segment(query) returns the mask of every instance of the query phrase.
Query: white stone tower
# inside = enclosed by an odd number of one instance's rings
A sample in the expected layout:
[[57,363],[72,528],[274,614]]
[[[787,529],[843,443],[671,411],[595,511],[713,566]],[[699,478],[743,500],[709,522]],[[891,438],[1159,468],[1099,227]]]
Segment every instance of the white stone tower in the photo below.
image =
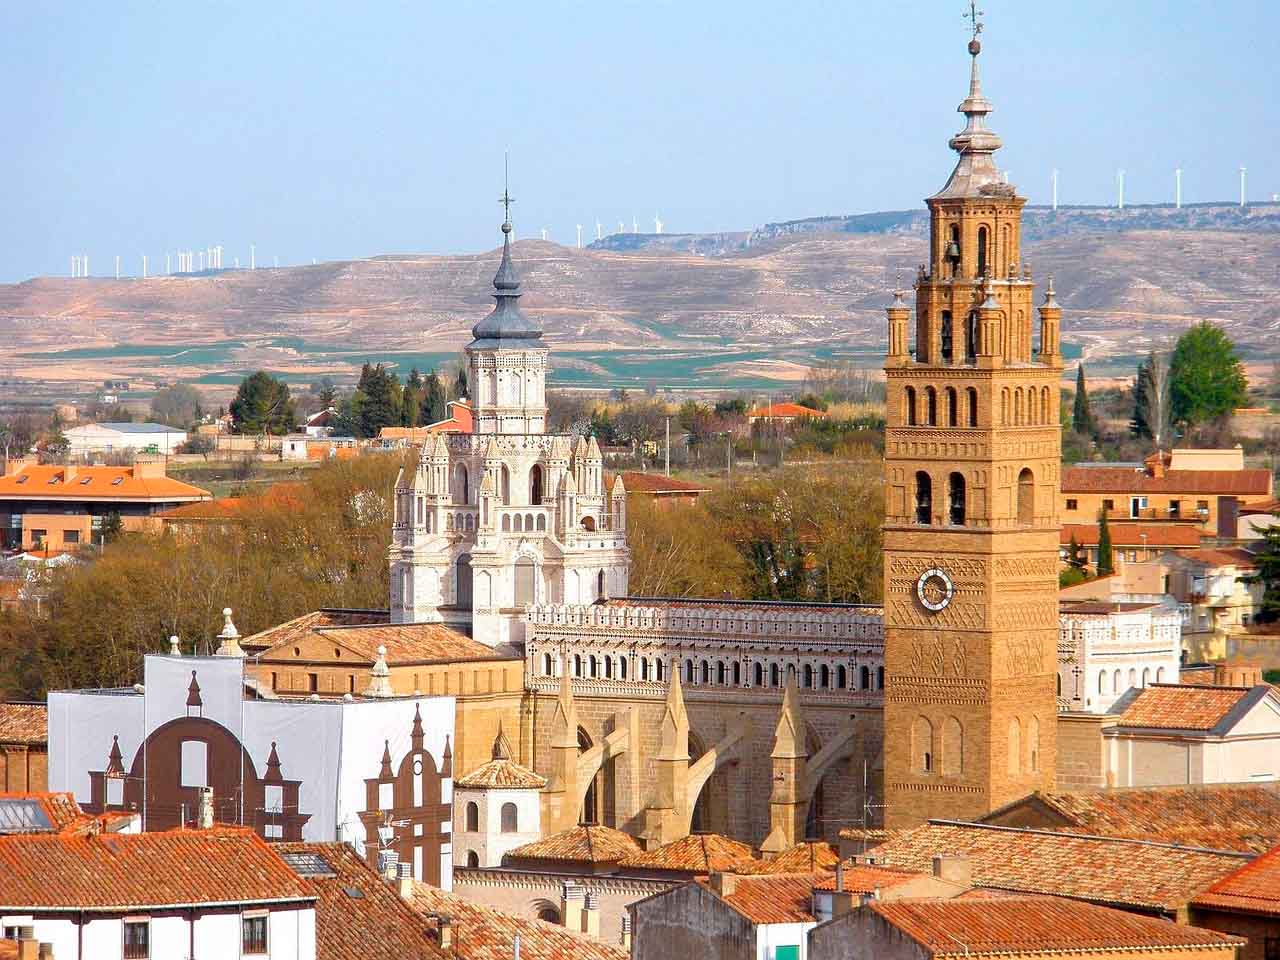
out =
[[511,259],[509,197],[504,195],[507,214],[501,263],[494,279],[496,307],[472,329],[474,340],[467,347],[476,433],[439,435],[425,442],[416,469],[397,478],[392,548],[390,552],[392,622],[446,622],[470,631],[474,638],[492,646],[524,641],[525,608],[534,603],[586,603],[627,592],[629,554],[626,544],[625,490],[619,480],[605,492],[602,453],[595,439],[546,434],[545,382],[549,349],[543,341],[541,324],[520,311],[520,281]]

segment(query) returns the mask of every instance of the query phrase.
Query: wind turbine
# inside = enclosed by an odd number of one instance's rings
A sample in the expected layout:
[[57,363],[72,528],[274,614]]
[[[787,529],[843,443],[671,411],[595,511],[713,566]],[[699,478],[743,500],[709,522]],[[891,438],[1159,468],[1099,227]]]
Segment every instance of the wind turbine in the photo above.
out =
[[1058,192],[1059,170],[1054,168],[1051,175],[1052,187],[1052,209],[1056,212],[1058,208]]
[[583,224],[576,224],[577,234],[577,245],[578,249],[582,249],[582,236]]
[[1117,171],[1117,180],[1118,198],[1117,209],[1123,210],[1124,206],[1124,181],[1125,171],[1121,169]]
[[1239,167],[1240,181],[1240,202],[1239,204],[1242,208],[1246,206],[1246,167],[1242,165]]
[[656,212],[654,218],[655,230],[655,234],[661,234],[663,230],[663,223],[660,219]]
[[1182,205],[1182,168],[1179,167],[1175,169],[1175,208],[1180,209]]
[[602,228],[601,222],[597,218],[596,225],[596,237],[597,241],[603,239]]

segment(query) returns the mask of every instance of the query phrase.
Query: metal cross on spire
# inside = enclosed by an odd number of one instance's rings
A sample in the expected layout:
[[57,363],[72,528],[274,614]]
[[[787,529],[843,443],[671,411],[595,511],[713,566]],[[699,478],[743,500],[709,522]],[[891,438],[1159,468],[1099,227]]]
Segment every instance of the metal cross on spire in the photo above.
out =
[[510,205],[516,201],[510,197],[509,190],[509,152],[504,153],[504,193],[499,202],[504,205],[504,222],[510,224],[511,220],[510,215]]
[[976,41],[983,29],[983,23],[980,18],[984,16],[986,12],[977,8],[976,0],[972,0],[969,4],[969,11],[963,14],[962,18],[970,21],[972,33],[972,39]]

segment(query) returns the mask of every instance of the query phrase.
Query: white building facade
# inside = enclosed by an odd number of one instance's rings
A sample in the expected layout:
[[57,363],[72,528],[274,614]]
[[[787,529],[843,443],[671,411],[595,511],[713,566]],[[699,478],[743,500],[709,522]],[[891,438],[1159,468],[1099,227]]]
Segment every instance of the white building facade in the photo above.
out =
[[1059,620],[1058,692],[1060,709],[1105,714],[1128,689],[1145,687],[1153,683],[1177,683],[1180,669],[1182,617],[1175,607],[1155,602],[1097,602],[1062,604]]
[[437,435],[424,443],[416,468],[397,477],[390,565],[392,622],[447,622],[468,626],[474,638],[492,647],[525,640],[525,609],[532,604],[587,603],[627,592],[629,554],[626,543],[625,491],[619,480],[609,492],[604,489],[603,458],[596,440],[547,434],[545,387],[548,353],[540,324],[521,312],[519,282],[510,255],[510,221],[503,223],[504,243],[501,265],[494,279],[496,305],[492,313],[473,328],[474,341],[466,347],[476,433]]

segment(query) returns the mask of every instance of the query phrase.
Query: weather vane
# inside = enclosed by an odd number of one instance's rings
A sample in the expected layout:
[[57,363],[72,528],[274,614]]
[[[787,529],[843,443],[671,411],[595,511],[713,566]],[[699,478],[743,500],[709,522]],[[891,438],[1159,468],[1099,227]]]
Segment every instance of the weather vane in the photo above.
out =
[[509,196],[509,152],[504,154],[504,193],[499,202],[504,205],[504,216],[505,222],[510,223],[510,206],[515,200]]
[[970,21],[972,32],[972,39],[976,41],[983,29],[983,24],[980,18],[985,15],[986,12],[978,9],[975,0],[970,0],[968,12],[962,15],[962,18]]

